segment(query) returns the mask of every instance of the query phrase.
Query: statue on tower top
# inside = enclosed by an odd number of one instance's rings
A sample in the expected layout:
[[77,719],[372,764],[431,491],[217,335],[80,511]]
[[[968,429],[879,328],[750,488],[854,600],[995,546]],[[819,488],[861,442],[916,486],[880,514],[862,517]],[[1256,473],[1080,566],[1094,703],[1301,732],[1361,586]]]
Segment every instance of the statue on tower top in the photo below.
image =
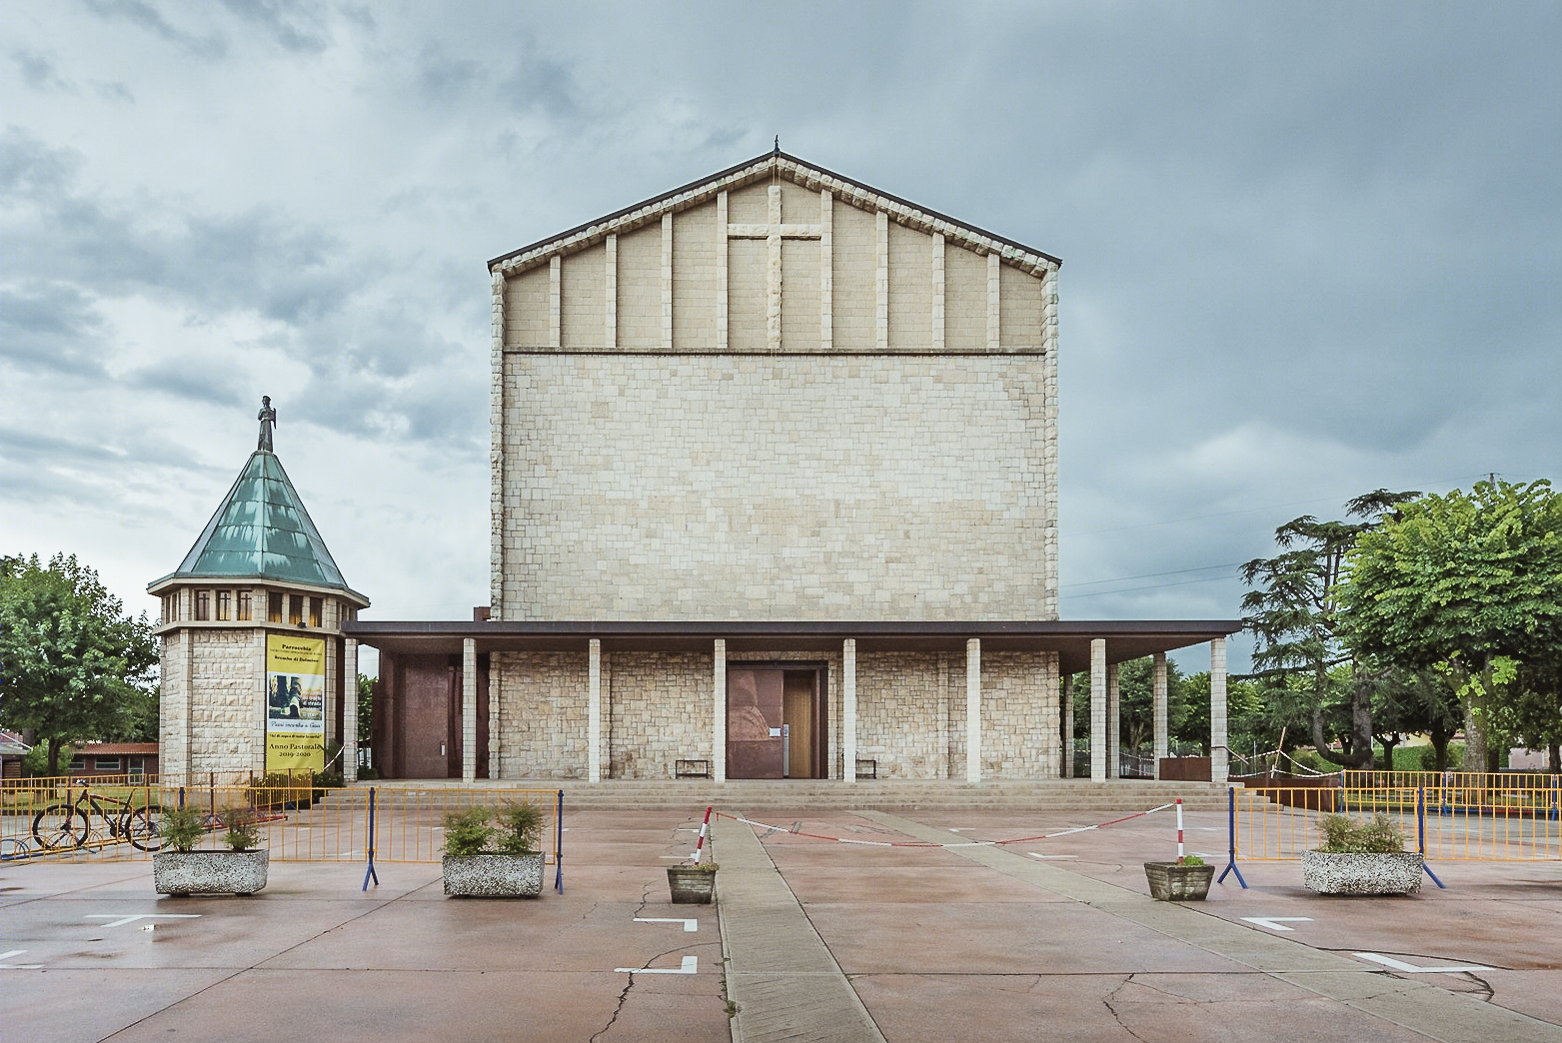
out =
[[261,408],[258,415],[260,425],[257,451],[274,452],[273,432],[275,427],[277,414],[271,403],[269,396],[263,396]]

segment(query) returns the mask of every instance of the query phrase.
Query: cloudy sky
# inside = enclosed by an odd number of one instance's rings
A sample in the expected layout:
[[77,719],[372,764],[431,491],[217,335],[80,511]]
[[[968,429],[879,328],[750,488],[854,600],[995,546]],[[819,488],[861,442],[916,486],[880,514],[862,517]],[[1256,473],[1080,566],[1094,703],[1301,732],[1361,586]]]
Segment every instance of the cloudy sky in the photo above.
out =
[[776,134],[789,154],[1061,257],[1062,608],[1065,618],[1236,618],[1239,562],[1270,553],[1274,527],[1301,514],[1336,516],[1345,499],[1374,488],[1450,491],[1492,472],[1513,481],[1558,477],[1562,437],[1562,6],[1542,3],[599,3],[5,0],[0,154],[0,542],[5,552],[76,552],[136,611],[156,609],[144,586],[176,567],[254,447],[260,395],[278,407],[277,450],[350,584],[373,598],[376,619],[463,618],[487,599],[487,259],[768,151]]

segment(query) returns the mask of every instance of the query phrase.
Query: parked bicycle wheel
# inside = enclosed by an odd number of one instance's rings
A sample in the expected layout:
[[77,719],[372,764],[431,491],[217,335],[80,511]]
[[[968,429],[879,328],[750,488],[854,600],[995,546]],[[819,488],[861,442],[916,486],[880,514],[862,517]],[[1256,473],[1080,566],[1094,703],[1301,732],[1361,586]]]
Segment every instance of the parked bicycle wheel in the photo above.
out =
[[36,814],[32,823],[32,834],[37,843],[44,849],[58,849],[79,847],[85,844],[89,830],[88,816],[83,812],[78,812],[72,804],[61,803],[50,806]]
[[158,805],[149,805],[142,808],[134,808],[127,811],[119,822],[119,835],[130,840],[134,847],[144,851],[157,852],[162,845],[161,826],[163,811]]

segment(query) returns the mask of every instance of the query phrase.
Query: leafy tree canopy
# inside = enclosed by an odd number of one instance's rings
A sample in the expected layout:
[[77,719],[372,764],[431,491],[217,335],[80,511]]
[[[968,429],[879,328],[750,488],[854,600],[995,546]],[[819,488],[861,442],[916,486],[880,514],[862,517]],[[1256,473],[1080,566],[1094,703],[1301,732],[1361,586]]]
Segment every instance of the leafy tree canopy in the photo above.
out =
[[150,727],[155,735],[157,646],[146,614],[135,620],[125,615],[121,601],[106,590],[94,570],[79,563],[74,556],[55,555],[45,567],[36,555],[0,557],[0,660],[5,665],[0,687],[0,726],[34,732],[38,743],[47,744],[49,773],[58,774],[60,749],[77,742],[138,737]]
[[1478,482],[1469,495],[1459,491],[1409,502],[1377,529],[1363,534],[1350,552],[1337,591],[1343,638],[1357,655],[1379,656],[1405,668],[1444,665],[1456,675],[1466,705],[1467,757],[1484,755],[1484,736],[1493,707],[1507,707],[1523,690],[1515,684],[1518,664],[1545,665],[1562,657],[1562,501],[1543,480],[1517,485],[1504,481]]

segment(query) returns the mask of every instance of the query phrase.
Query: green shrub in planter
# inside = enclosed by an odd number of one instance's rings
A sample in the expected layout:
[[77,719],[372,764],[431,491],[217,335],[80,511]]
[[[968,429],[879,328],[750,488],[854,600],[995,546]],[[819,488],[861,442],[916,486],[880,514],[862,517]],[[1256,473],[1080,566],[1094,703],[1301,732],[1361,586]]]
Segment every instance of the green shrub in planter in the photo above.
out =
[[1319,828],[1325,842],[1316,850],[1331,853],[1397,853],[1404,849],[1406,836],[1396,828],[1385,814],[1379,813],[1372,822],[1356,823],[1345,815],[1326,815],[1319,820]]
[[489,844],[499,831],[488,823],[492,815],[491,809],[482,807],[473,807],[463,811],[446,813],[444,820],[444,853],[451,856],[462,857],[481,854],[487,850]]
[[200,811],[192,806],[187,805],[182,807],[165,808],[157,828],[159,836],[174,850],[180,852],[191,852],[205,833],[204,818]]
[[502,854],[523,855],[539,853],[543,813],[541,806],[533,803],[512,803],[507,804],[499,810],[497,819],[499,839],[497,851]]
[[226,831],[222,840],[232,851],[247,851],[255,849],[259,845],[260,829],[255,812],[248,807],[226,808],[222,816],[222,821]]

